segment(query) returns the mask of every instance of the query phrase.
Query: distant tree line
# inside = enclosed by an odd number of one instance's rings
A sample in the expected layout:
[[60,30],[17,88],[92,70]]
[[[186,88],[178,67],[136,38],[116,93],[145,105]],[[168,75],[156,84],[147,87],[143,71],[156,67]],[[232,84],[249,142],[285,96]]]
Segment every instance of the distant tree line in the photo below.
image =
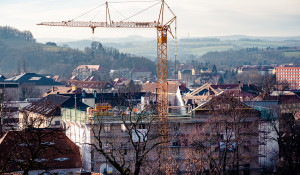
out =
[[209,52],[203,55],[199,60],[204,61],[202,62],[208,61],[212,64],[214,64],[221,69],[228,69],[241,65],[260,65],[281,64],[285,64],[289,63],[300,64],[300,57],[286,57],[283,52],[276,50],[261,50],[256,47],[246,49],[238,50],[231,50],[219,52]]
[[66,78],[70,77],[73,70],[75,68],[79,65],[86,64],[96,64],[107,69],[117,69],[126,68],[130,69],[134,67],[139,68],[147,68],[155,74],[156,67],[154,62],[146,58],[119,52],[119,51],[113,48],[104,48],[100,42],[93,42],[90,47],[88,47],[83,51],[76,49],[57,47],[56,43],[50,42],[46,44],[35,43],[35,40],[29,31],[21,32],[16,29],[9,27],[0,27],[0,74],[9,73],[17,73],[18,69],[17,65],[21,63],[24,59],[27,63],[27,72],[34,72],[42,74],[57,74]]
[[29,31],[21,31],[17,29],[7,26],[2,27],[1,25],[0,28],[0,38],[9,39],[18,39],[27,41],[31,42],[35,42],[35,40],[31,32]]

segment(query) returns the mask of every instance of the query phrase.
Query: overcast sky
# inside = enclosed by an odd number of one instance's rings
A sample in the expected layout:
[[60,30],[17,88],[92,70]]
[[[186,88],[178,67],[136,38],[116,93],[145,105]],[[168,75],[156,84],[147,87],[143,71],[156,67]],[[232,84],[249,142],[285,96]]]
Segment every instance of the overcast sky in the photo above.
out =
[[[198,37],[213,36],[236,35],[263,36],[300,36],[300,0],[165,0],[177,16],[178,22],[178,37]],[[91,29],[87,28],[76,28],[58,27],[38,26],[35,24],[46,21],[63,21],[73,19],[86,12],[104,3],[105,0],[0,0],[0,26],[11,26],[20,30],[30,30],[33,34],[35,38],[66,38],[79,39],[92,37]],[[112,3],[110,8],[111,16],[113,21],[119,21],[156,3],[156,2],[136,2],[132,3]],[[125,37],[131,35],[142,35],[140,36],[155,38],[156,34],[155,29],[102,29],[98,28],[95,33],[94,37]],[[130,19],[132,21],[152,21],[157,20],[159,7],[157,4],[156,6],[134,18]],[[83,20],[104,21],[105,9],[102,6],[77,20]],[[125,2],[125,0],[107,0],[109,2]]]

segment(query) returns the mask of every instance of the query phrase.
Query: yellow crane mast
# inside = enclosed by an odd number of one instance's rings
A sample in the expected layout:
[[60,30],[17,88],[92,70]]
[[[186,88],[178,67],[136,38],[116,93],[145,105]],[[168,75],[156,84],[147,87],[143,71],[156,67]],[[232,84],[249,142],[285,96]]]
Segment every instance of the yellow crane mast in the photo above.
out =
[[[94,33],[95,28],[101,27],[104,28],[157,28],[157,61],[158,83],[158,87],[157,91],[158,97],[158,112],[160,125],[159,130],[160,134],[163,135],[162,140],[166,142],[169,140],[169,134],[167,122],[168,113],[167,108],[168,108],[167,91],[167,34],[170,33],[175,40],[175,60],[177,55],[177,42],[176,29],[177,27],[176,16],[171,9],[164,0],[161,0],[161,5],[159,14],[158,21],[150,22],[126,22],[122,21],[118,22],[113,22],[111,19],[109,9],[108,2],[105,3],[106,7],[106,22],[76,21],[72,20],[59,22],[43,22],[37,25],[55,26],[74,27],[87,27],[91,28],[93,33]],[[165,20],[164,18],[165,7],[171,12],[171,19]],[[173,34],[171,25],[174,24],[175,28],[175,37]]]

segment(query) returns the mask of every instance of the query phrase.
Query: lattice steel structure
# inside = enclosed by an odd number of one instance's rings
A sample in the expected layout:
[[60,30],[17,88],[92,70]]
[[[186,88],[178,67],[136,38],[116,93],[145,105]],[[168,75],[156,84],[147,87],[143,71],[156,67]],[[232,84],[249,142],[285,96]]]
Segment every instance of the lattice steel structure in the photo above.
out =
[[[167,88],[167,34],[170,33],[175,40],[175,59],[177,55],[177,45],[176,28],[177,26],[176,21],[176,17],[170,7],[166,4],[164,0],[161,0],[161,7],[159,15],[157,22],[122,22],[124,21],[117,22],[113,22],[110,17],[108,2],[102,5],[106,5],[106,22],[100,22],[76,21],[72,20],[59,22],[43,22],[37,25],[55,26],[74,27],[90,27],[94,33],[95,28],[99,27],[112,28],[157,28],[157,61],[158,83],[158,87],[157,91],[158,97],[158,113],[160,124],[159,132],[163,135],[162,140],[166,142],[169,140],[169,135],[167,121],[168,114],[167,107],[168,109]],[[172,17],[166,22],[164,22],[164,11],[165,5],[171,13]],[[175,37],[171,30],[171,25],[175,22]]]

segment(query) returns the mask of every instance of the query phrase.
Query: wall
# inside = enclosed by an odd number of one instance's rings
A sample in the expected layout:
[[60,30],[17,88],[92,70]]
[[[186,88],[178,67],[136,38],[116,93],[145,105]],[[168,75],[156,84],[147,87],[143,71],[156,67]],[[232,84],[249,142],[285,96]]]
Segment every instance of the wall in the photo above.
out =
[[[278,161],[279,146],[276,140],[273,140],[277,138],[277,134],[275,130],[270,124],[270,123],[266,121],[262,121],[262,123],[260,123],[259,130],[260,130],[259,137],[259,155],[261,155],[259,158],[259,163],[260,167],[263,167],[268,169],[268,170],[272,172],[275,170],[276,170],[276,165]],[[279,122],[276,120],[277,121],[273,121],[276,127],[279,128]]]
[[[92,166],[91,155],[91,144],[90,146],[92,140],[91,139],[91,130],[90,125],[84,123],[76,122],[73,121],[69,119],[62,117],[63,124],[65,129],[66,129],[66,136],[77,145],[79,146],[82,159],[83,167],[86,171],[92,171],[91,164]],[[76,115],[73,115],[76,113],[69,113],[72,115],[71,117],[76,120]],[[64,111],[65,113],[67,112],[65,111]]]

